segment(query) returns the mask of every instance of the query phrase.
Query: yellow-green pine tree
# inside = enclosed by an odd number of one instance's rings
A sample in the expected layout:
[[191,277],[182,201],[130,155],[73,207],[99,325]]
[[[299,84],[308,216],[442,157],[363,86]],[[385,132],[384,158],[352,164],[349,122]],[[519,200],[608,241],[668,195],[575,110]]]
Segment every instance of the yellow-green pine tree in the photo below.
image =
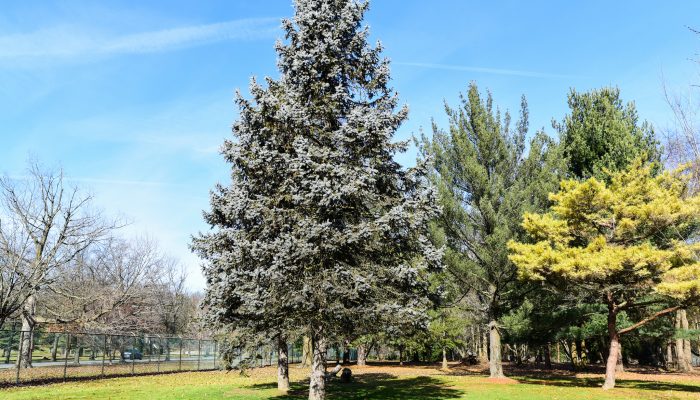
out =
[[[533,241],[529,243],[510,241],[510,258],[517,267],[521,278],[543,281],[551,285],[570,290],[585,290],[607,305],[610,346],[604,388],[612,388],[615,384],[615,369],[619,348],[619,337],[653,320],[698,300],[700,291],[700,264],[697,259],[700,244],[692,237],[697,231],[700,214],[700,196],[687,196],[687,179],[682,170],[667,171],[654,176],[651,166],[636,160],[627,171],[612,173],[609,185],[594,178],[582,182],[574,180],[562,181],[559,193],[549,195],[553,204],[546,214],[524,214],[523,226]],[[620,313],[632,309],[646,315],[637,322],[625,327],[618,327],[617,318]]]

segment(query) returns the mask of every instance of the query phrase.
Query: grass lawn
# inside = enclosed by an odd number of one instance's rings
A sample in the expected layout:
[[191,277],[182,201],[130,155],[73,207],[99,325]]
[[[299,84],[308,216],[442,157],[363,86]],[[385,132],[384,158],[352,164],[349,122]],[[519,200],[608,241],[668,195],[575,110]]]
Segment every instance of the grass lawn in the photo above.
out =
[[[618,381],[618,388],[608,392],[600,389],[602,378],[601,374],[544,373],[540,371],[515,371],[512,378],[496,381],[490,380],[476,371],[457,368],[446,374],[432,367],[369,366],[365,367],[353,367],[354,381],[345,385],[335,380],[329,384],[329,399],[497,399],[501,400],[510,399],[524,400],[533,399],[700,399],[700,375],[625,373]],[[162,375],[121,378],[40,386],[0,389],[0,398],[4,400],[51,399],[293,399],[306,399],[307,371],[292,365],[290,372],[293,383],[289,394],[283,395],[276,391],[275,370],[269,367],[249,371],[249,377],[241,376],[236,372],[193,372]]]

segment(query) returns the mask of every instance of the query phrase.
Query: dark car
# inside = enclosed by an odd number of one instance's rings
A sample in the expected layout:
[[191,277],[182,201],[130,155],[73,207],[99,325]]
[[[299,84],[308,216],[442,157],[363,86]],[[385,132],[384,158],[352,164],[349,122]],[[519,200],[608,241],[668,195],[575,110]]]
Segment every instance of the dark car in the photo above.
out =
[[142,354],[139,350],[135,349],[127,349],[122,352],[122,358],[126,360],[142,360],[143,356]]

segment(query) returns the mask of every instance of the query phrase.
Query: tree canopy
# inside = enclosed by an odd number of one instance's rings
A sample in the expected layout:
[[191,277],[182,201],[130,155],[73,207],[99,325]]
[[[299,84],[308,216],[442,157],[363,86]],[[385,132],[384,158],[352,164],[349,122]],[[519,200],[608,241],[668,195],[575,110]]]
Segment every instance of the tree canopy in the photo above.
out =
[[[611,343],[605,387],[613,387],[618,336],[631,331],[690,302],[697,301],[700,290],[700,264],[697,259],[700,246],[694,236],[700,221],[700,196],[686,196],[688,178],[681,170],[667,171],[654,176],[653,166],[637,160],[625,171],[612,173],[609,184],[592,177],[585,181],[569,180],[562,181],[560,192],[549,195],[553,204],[547,213],[525,213],[522,224],[534,243],[511,241],[508,246],[512,252],[510,259],[517,265],[520,276],[527,279],[546,282],[557,287],[580,289],[597,298],[608,307],[608,326]],[[618,330],[617,317],[622,311],[633,310],[639,312],[647,308],[651,309],[648,315],[626,327]],[[660,311],[650,308],[661,303],[669,306]]]
[[645,121],[640,123],[635,104],[631,102],[624,104],[618,88],[606,87],[582,93],[572,89],[568,96],[569,113],[560,123],[554,122],[554,126],[560,133],[564,154],[567,159],[570,176],[586,179],[592,176],[603,180],[610,171],[624,170],[637,156],[649,161],[659,161],[661,153],[658,142],[655,138],[653,129],[649,123]]

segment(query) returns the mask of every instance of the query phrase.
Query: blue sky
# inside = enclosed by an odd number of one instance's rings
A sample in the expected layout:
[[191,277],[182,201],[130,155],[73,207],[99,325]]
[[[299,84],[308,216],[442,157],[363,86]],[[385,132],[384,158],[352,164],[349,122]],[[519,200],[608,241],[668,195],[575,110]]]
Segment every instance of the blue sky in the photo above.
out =
[[[217,151],[237,114],[232,101],[234,90],[239,87],[245,95],[250,76],[277,76],[273,43],[280,36],[279,19],[293,13],[291,0],[243,1],[42,1],[32,2],[3,0],[0,26],[0,171],[21,176],[30,155],[48,166],[62,166],[70,179],[94,193],[97,205],[108,214],[125,216],[133,222],[124,233],[150,235],[186,266],[192,289],[204,288],[198,260],[187,248],[190,235],[206,228],[200,212],[208,206],[208,191],[216,181],[227,182],[228,171]],[[431,117],[444,127],[443,100],[455,105],[459,94],[471,80],[492,91],[497,105],[516,111],[521,93],[528,97],[532,130],[543,127],[551,134],[550,120],[565,115],[568,89],[586,90],[607,85],[619,85],[624,99],[636,101],[641,116],[662,129],[670,127],[671,115],[663,97],[662,81],[681,91],[698,78],[698,66],[690,60],[700,51],[700,37],[685,27],[700,28],[700,2],[604,1],[573,2],[432,0],[427,1],[374,0],[367,18],[374,38],[383,41],[386,56],[392,60],[393,85],[411,111],[409,121],[399,130],[399,140],[430,126]],[[405,165],[413,163],[414,152],[399,157]]]

